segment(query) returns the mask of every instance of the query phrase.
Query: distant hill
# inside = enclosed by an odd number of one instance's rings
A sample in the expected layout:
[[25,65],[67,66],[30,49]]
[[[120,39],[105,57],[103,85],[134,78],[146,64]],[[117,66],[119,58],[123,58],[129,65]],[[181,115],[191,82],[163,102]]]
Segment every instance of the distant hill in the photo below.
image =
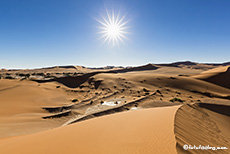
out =
[[226,88],[230,89],[230,66],[219,66],[215,68],[214,68],[197,75],[195,75],[192,77],[199,79],[213,83],[217,85],[219,85]]
[[216,66],[226,66],[230,65],[230,62],[220,63],[201,63],[189,61],[181,61],[179,62],[170,63],[162,64],[156,64],[154,65],[165,66],[177,67],[182,66],[190,66],[201,65]]
[[132,66],[128,67],[118,66],[113,66],[97,67],[93,67],[77,66],[73,65],[59,66],[46,67],[33,69],[0,69],[1,72],[14,71],[22,71],[20,70],[28,71],[32,71],[37,70],[35,71],[50,70],[55,70],[62,69],[63,72],[65,69],[70,71],[70,70],[74,71],[74,70],[82,72],[89,72],[97,70],[98,71],[116,70],[131,71],[148,70],[152,70],[156,69],[161,66],[174,67],[188,67],[196,69],[206,68],[206,70],[214,68],[218,66],[230,66],[230,62],[218,63],[201,63],[189,61],[180,61],[178,62],[169,63],[159,64],[155,64],[151,63],[146,65],[133,67]]

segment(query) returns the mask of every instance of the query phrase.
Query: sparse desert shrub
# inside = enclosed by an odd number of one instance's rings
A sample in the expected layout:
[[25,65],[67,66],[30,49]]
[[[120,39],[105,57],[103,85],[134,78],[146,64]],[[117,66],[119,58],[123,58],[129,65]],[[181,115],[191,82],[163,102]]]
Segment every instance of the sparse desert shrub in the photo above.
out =
[[86,86],[82,85],[78,87],[81,89],[85,87]]
[[177,78],[173,77],[170,77],[170,79],[174,79],[173,80]]
[[21,73],[19,74],[15,74],[21,77],[29,78],[30,76],[30,74],[25,74]]
[[30,77],[30,74],[25,74],[25,77],[28,78]]
[[182,102],[184,101],[179,98],[175,98],[177,97],[174,98],[169,101],[173,102],[177,102],[175,101]]
[[50,73],[46,73],[45,76],[45,78],[51,78],[52,77]]
[[180,74],[177,76],[181,76],[188,77],[188,75],[184,74]]
[[18,75],[18,76],[23,77],[26,75],[22,73],[21,73],[19,74]]
[[73,99],[72,102],[77,102],[79,100],[77,99]]
[[62,73],[66,76],[71,76],[73,74],[69,72],[66,73]]
[[145,92],[149,92],[150,91],[145,88],[143,88],[144,93]]
[[45,76],[45,74],[43,73],[36,73],[36,75],[41,76]]
[[11,76],[6,76],[5,79],[15,79]]

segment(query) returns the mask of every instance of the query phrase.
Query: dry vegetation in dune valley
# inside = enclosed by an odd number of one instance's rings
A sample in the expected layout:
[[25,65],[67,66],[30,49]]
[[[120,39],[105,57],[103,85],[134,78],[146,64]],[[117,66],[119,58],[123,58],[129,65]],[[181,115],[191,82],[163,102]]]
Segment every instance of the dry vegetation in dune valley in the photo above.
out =
[[201,153],[230,154],[230,63],[214,64],[197,63],[186,61],[166,64],[150,64],[132,67],[111,67],[91,68],[80,66],[60,66],[35,69],[0,69],[0,154],[115,154],[197,154]]

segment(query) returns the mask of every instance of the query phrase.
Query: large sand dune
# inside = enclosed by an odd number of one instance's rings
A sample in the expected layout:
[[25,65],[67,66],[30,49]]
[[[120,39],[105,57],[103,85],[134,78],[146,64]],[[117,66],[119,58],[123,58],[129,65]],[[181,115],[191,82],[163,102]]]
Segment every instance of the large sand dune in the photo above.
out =
[[228,103],[215,104],[205,103],[199,103],[197,104],[185,105],[180,107],[176,114],[175,121],[175,135],[177,142],[177,153],[189,153],[196,154],[209,153],[228,154],[230,151],[230,149],[224,150],[191,150],[189,149],[185,151],[183,147],[185,144],[193,146],[194,145],[199,147],[199,145],[203,146],[218,147],[225,147],[230,148],[230,131],[229,133],[230,125],[230,104]]
[[4,139],[0,141],[0,154],[7,154],[13,153],[22,154],[42,154],[49,153],[61,154],[65,153],[72,154],[80,153],[89,154],[93,153],[102,154],[118,154],[116,153],[125,154],[134,153],[141,154],[150,154],[154,153],[158,154],[167,153],[176,153],[176,142],[174,136],[174,116],[178,106],[173,107],[168,107],[148,109],[136,111],[130,111],[123,113],[106,116],[82,122],[59,128],[35,134],[11,138],[9,139]]
[[217,68],[215,68],[211,70],[206,71],[198,75],[194,75],[193,77],[199,79],[207,81],[221,86],[230,89],[230,66],[221,66]]
[[41,86],[34,82],[28,81],[1,80],[0,81],[0,88],[1,86],[0,93],[0,137],[12,136],[24,134],[31,133],[52,128],[57,127],[61,125],[65,119],[61,120],[53,120],[47,121],[42,119],[42,117],[49,115],[46,111],[42,108],[46,106],[61,106],[70,103],[66,97],[61,90],[52,90],[56,87],[51,83]]
[[[229,66],[220,67],[220,65],[200,64],[188,62],[163,65],[148,64],[143,66],[122,68],[123,67],[89,68],[74,66],[53,67],[41,69],[29,70],[4,70],[0,71],[0,153],[6,154],[19,153],[36,153],[40,154],[47,153],[147,153],[202,153],[202,151],[183,150],[183,144],[196,144],[218,146],[225,146],[229,148],[229,108],[230,100],[229,77]],[[223,150],[218,153],[227,153]],[[208,153],[216,152],[208,150]]]

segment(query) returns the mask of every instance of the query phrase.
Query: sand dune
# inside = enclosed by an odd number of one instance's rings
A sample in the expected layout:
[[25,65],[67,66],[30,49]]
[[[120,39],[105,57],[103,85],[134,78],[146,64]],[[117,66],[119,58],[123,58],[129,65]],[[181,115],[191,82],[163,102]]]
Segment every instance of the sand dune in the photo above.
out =
[[[171,65],[157,65],[149,64],[144,66],[123,68],[121,67],[89,68],[74,66],[55,67],[49,68],[30,70],[1,70],[0,76],[0,153],[82,153],[187,153],[182,148],[184,144],[207,144],[219,146],[229,146],[229,135],[228,131],[229,125],[228,110],[230,102],[230,90],[228,86],[229,76],[229,67],[220,67],[212,65],[200,64],[188,62],[184,62]],[[224,150],[219,152],[226,153]],[[183,106],[178,109],[179,105]]]
[[197,104],[185,105],[179,108],[176,114],[175,119],[175,135],[177,143],[177,153],[190,153],[194,154],[203,153],[220,153],[226,154],[230,152],[230,149],[224,150],[207,150],[209,151],[201,150],[189,150],[185,151],[183,148],[184,144],[191,145],[196,145],[197,147],[200,145],[204,146],[217,147],[225,147],[230,148],[230,135],[229,131],[230,125],[229,120],[230,122],[230,112],[229,114],[230,107],[229,103],[216,104],[202,103]]
[[35,134],[24,136],[7,139],[0,141],[0,154],[7,154],[13,153],[22,154],[32,154],[50,153],[61,154],[66,153],[70,154],[83,153],[102,153],[109,154],[125,153],[123,154],[136,153],[157,153],[161,154],[164,153],[176,153],[175,145],[175,141],[173,129],[174,116],[178,106],[173,107],[169,107],[149,109],[134,111],[130,111],[94,119],[71,125]]
[[0,90],[0,137],[9,136],[13,136],[23,134],[31,133],[52,128],[57,127],[61,125],[63,120],[55,121],[56,120],[46,121],[40,118],[49,115],[42,107],[49,106],[53,106],[64,105],[69,103],[65,96],[61,90],[54,90],[56,86],[51,83],[44,85],[40,85],[39,87],[37,83],[29,81],[2,80],[0,80],[0,85],[1,89]]
[[230,89],[230,66],[221,66],[217,68],[215,68],[211,70],[206,71],[198,75],[192,76],[195,78],[207,81],[221,86]]

